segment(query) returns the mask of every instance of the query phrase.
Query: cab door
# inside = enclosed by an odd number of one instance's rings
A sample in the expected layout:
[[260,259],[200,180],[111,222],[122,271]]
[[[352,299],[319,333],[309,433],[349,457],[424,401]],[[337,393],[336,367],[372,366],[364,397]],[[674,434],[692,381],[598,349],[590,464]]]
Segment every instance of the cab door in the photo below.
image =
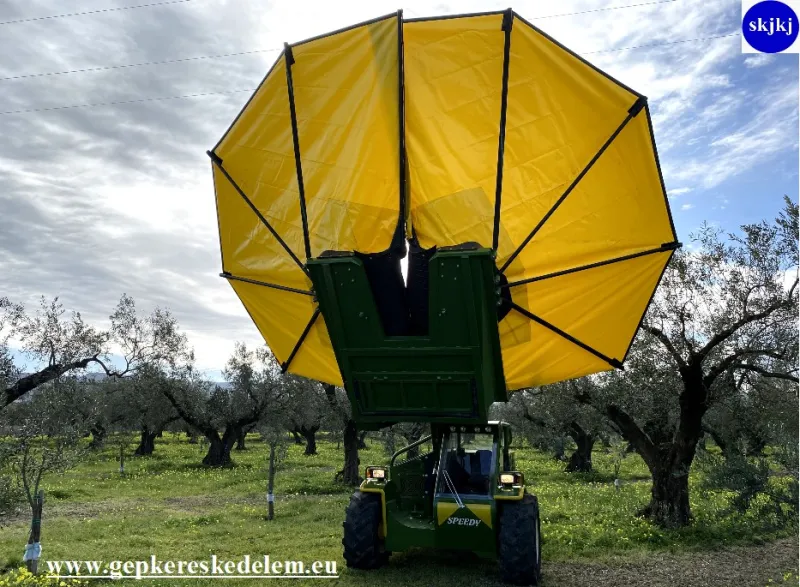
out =
[[471,550],[485,557],[493,558],[496,552],[495,503],[491,496],[497,473],[497,439],[494,433],[474,433],[458,428],[446,434],[443,440],[434,498],[434,523],[436,530],[436,544],[438,548]]

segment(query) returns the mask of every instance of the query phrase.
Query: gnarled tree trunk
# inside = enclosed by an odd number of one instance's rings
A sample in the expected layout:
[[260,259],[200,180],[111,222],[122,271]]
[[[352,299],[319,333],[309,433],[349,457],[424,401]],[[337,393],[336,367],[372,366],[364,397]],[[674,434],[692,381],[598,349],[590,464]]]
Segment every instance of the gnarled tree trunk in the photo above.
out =
[[687,464],[685,471],[658,468],[653,474],[651,493],[651,499],[648,505],[640,511],[639,515],[647,517],[667,528],[678,528],[688,525],[691,521],[692,517],[689,500],[688,472],[689,468]]
[[207,433],[205,434],[209,442],[209,446],[208,451],[202,462],[205,465],[215,467],[227,466],[232,463],[230,453],[234,443],[238,435],[238,427],[232,427],[228,426],[225,430],[221,438],[215,430],[213,434]]
[[329,403],[332,409],[341,416],[344,423],[343,437],[344,451],[344,468],[335,475],[335,480],[343,482],[344,484],[354,486],[360,484],[358,451],[359,441],[359,434],[354,420],[337,404],[336,397],[336,390],[335,386],[327,384],[324,389]]
[[348,420],[344,429],[343,441],[344,449],[344,465],[342,470],[337,475],[343,484],[354,486],[358,485],[361,481],[359,470],[358,444],[359,438],[358,431],[354,420]]
[[240,428],[236,433],[236,443],[235,450],[240,451],[246,450],[246,443],[245,445],[246,438],[246,432],[244,428]]
[[304,455],[308,456],[317,455],[316,434],[320,427],[319,424],[307,427],[305,426],[299,428],[300,432],[306,441]]
[[98,449],[102,447],[107,434],[107,430],[103,425],[98,423],[93,426],[90,430],[92,437],[92,439],[88,445],[90,449]]
[[555,440],[553,448],[553,460],[560,461],[562,462],[566,460],[565,453],[565,441],[563,437],[560,437]]
[[140,441],[134,453],[137,456],[144,456],[151,455],[154,451],[154,443],[157,436],[157,431],[153,431],[146,425],[141,427],[140,437]]
[[571,422],[569,429],[569,433],[572,438],[576,442],[577,448],[572,454],[566,467],[564,472],[590,472],[593,470],[592,461],[592,451],[595,441],[595,437],[591,434],[587,433],[577,422]]

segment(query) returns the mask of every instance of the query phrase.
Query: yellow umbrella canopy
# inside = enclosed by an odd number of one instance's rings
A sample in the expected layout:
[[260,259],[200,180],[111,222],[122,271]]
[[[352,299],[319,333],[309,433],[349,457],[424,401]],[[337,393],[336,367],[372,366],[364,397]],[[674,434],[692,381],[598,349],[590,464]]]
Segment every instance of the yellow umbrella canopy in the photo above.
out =
[[210,155],[214,175],[223,271],[275,355],[291,372],[341,386],[342,379],[324,321],[312,292],[305,261],[328,250],[376,253],[388,249],[399,225],[425,249],[475,242],[496,252],[496,266],[507,278],[512,310],[498,324],[507,389],[545,384],[621,367],[659,280],[678,243],[660,171],[647,99],[588,63],[510,10],[501,12],[405,20],[400,12],[299,43],[289,44]]

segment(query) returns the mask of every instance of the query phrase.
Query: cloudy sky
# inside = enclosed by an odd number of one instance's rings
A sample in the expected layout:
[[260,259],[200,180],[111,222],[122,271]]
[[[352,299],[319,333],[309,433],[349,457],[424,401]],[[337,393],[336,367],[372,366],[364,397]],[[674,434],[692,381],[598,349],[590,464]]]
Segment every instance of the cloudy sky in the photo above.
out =
[[[118,10],[161,0],[3,0],[0,9],[0,294],[33,307],[39,296],[59,296],[68,308],[81,311],[88,320],[102,326],[122,292],[132,295],[143,312],[162,305],[173,310],[196,349],[199,367],[213,371],[221,367],[236,341],[260,342],[259,335],[227,283],[219,277],[220,261],[211,176],[205,150],[213,146],[277,56],[282,45],[396,10],[399,6],[386,0],[323,2],[319,1],[177,0],[160,5]],[[776,215],[783,194],[798,198],[798,55],[741,55],[740,2],[711,0],[540,0],[515,3],[514,9],[572,49],[649,98],[667,186],[679,235],[683,241],[705,220],[726,229]],[[438,4],[414,0],[401,6],[409,17],[507,8],[507,2],[451,0]]]

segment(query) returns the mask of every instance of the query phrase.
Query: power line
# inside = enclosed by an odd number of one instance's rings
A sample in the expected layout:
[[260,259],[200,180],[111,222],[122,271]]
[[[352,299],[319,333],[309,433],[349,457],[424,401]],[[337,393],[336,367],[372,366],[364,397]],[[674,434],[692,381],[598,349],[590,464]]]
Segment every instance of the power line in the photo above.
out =
[[[192,57],[168,60],[155,61],[85,68],[52,72],[43,72],[4,77],[0,78],[0,81],[5,81],[21,79],[103,71],[145,66],[161,65],[199,60],[222,58],[267,52],[280,51],[282,48],[274,48],[214,55]],[[536,20],[586,14],[598,12],[631,8],[677,2],[677,0],[657,0],[655,1],[628,5],[605,7],[575,12],[535,17],[531,20]],[[67,16],[74,16],[114,10],[121,10],[181,2],[187,2],[193,0],[173,0],[172,2],[168,2],[94,11],[89,12],[50,16],[40,18],[57,18]],[[23,22],[36,19],[28,19],[26,20],[0,22],[0,24],[10,24],[16,22]]]
[[[122,101],[72,105],[45,108],[27,109],[0,112],[0,115],[20,114],[68,109],[93,107],[128,104],[134,103],[180,99],[184,99],[214,95],[221,95],[255,91],[255,88],[226,91],[199,93],[195,94],[161,97],[145,98],[132,100]],[[711,40],[730,37],[738,35],[740,33],[731,33],[727,34],[674,41],[645,45],[622,47],[581,53],[584,55],[614,52],[637,49],[650,48],[693,42]]]
[[5,77],[0,78],[0,81],[49,76],[112,70],[117,69],[166,64],[185,62],[198,60],[215,59],[260,53],[278,51],[282,48],[274,48],[213,55],[199,56],[168,60],[144,62],[106,66],[94,67],[54,72],[44,72]]
[[569,13],[561,13],[557,14],[533,17],[528,20],[538,20],[552,18],[557,18],[567,16],[571,16],[599,12],[646,6],[662,4],[675,2],[678,0],[656,0],[656,1],[633,4],[628,5],[604,7]]
[[659,43],[647,45],[641,45],[624,47],[595,51],[585,52],[581,53],[584,55],[614,52],[637,49],[657,47],[692,42],[718,39],[730,37],[739,35],[738,31],[733,33],[689,39]]
[[[193,61],[198,60],[215,59],[262,53],[280,51],[282,48],[271,48],[222,54],[199,56],[168,60],[144,62],[87,68],[54,72],[44,72],[4,77],[0,78],[0,81],[4,81],[29,78],[64,75],[78,73],[94,72],[136,67],[168,64]],[[671,45],[704,40],[711,40],[735,36],[740,33],[731,33],[720,35],[645,45],[641,45],[594,51],[582,52],[583,55],[613,52],[636,49]],[[671,3],[677,0],[666,0]]]
[[167,0],[165,1],[131,6],[117,7],[81,12],[59,14],[46,16],[4,21],[0,21],[0,25],[14,24],[54,19],[88,15],[111,12],[130,10],[134,9],[187,3],[195,0]]
[[175,96],[159,97],[155,97],[121,101],[71,105],[43,108],[17,110],[0,112],[0,115],[18,114],[80,108],[86,108],[104,106],[128,104],[144,102],[194,98],[215,95],[224,95],[245,92],[254,92],[255,88],[242,89],[227,91],[218,91]]

